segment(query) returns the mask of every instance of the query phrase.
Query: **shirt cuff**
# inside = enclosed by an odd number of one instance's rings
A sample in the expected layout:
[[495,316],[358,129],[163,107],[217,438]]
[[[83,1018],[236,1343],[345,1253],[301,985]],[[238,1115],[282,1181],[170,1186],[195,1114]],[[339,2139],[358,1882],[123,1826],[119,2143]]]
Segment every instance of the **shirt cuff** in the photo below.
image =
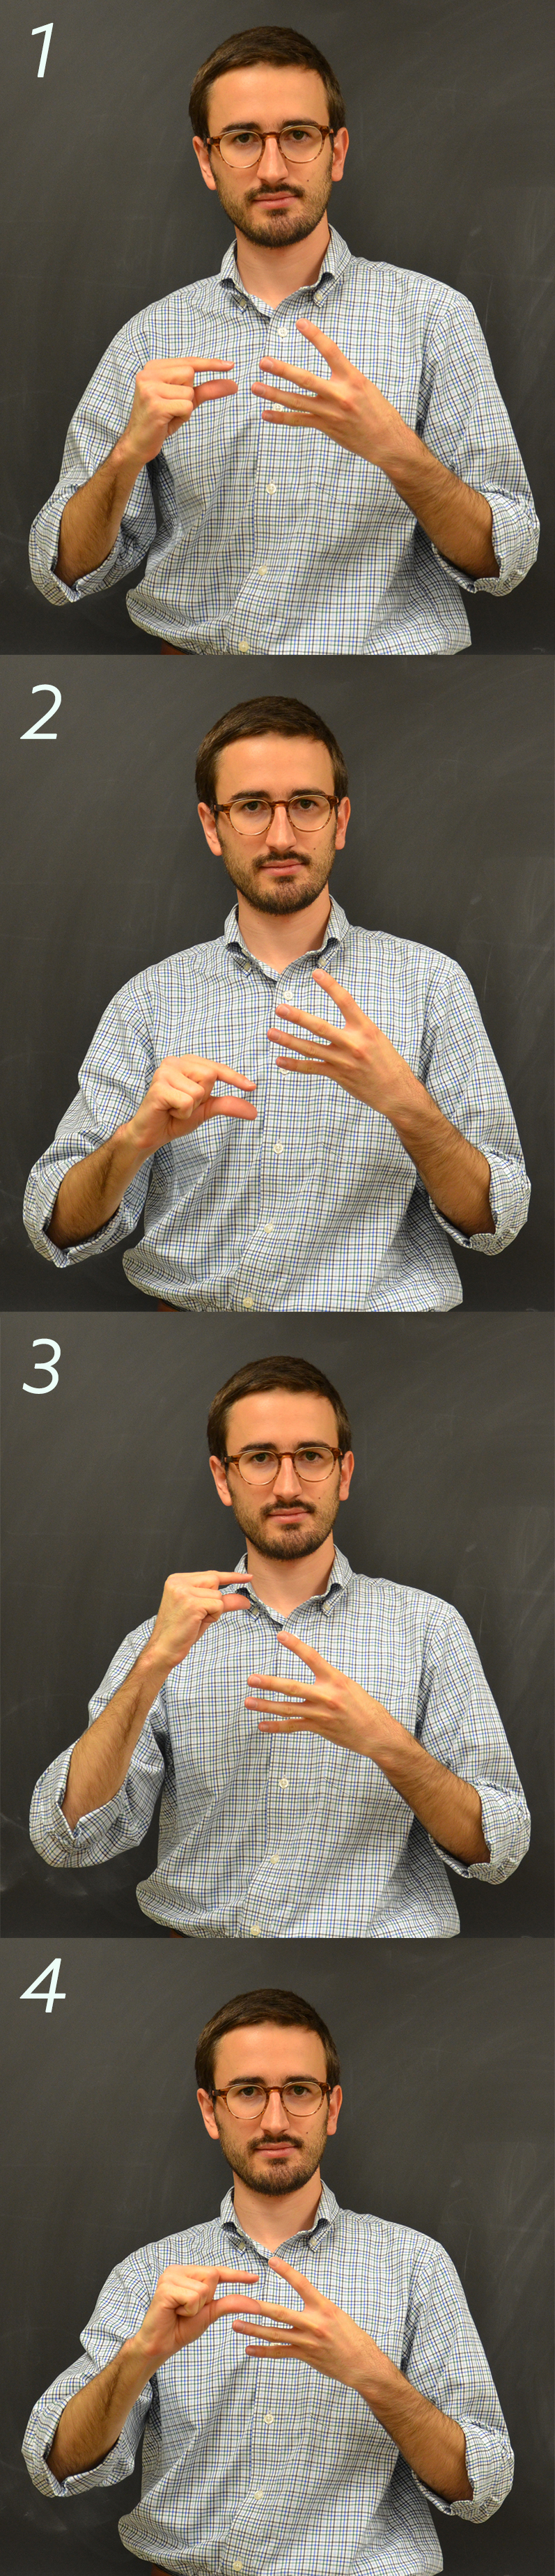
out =
[[502,1884],[520,1864],[529,1847],[531,1824],[529,1811],[522,1790],[518,1797],[496,1789],[477,1778],[472,1784],[481,1800],[483,1834],[489,1849],[489,1859],[484,1862],[467,1863],[448,1851],[430,1835],[430,1842],[448,1868],[467,1878],[480,1880],[492,1884]]
[[526,513],[516,503],[508,501],[496,490],[484,485],[479,486],[481,496],[488,502],[492,513],[492,544],[499,570],[497,576],[473,576],[444,556],[431,540],[433,553],[449,576],[461,587],[471,592],[487,592],[494,596],[505,596],[525,578],[537,556],[540,528],[536,514]]
[[111,1857],[114,1845],[121,1835],[122,1843],[125,1837],[125,1792],[120,1791],[100,1809],[82,1815],[73,1829],[62,1812],[62,1802],[66,1792],[72,1753],[76,1746],[70,1745],[39,1779],[33,1794],[30,1811],[30,1833],[33,1844],[45,1861],[56,1867],[67,1867],[98,1863],[99,1827],[107,1848],[99,1857]]
[[445,1217],[428,1193],[430,1207],[438,1225],[463,1247],[492,1255],[502,1251],[514,1240],[527,1220],[530,1196],[530,1183],[523,1167],[519,1169],[501,1157],[491,1153],[485,1143],[480,1148],[489,1163],[490,1171],[490,1206],[494,1221],[494,1232],[479,1232],[469,1236]]
[[30,562],[33,579],[52,604],[60,605],[76,603],[83,597],[117,581],[136,565],[137,558],[135,545],[130,536],[126,537],[124,520],[122,522],[114,546],[101,565],[81,577],[73,584],[64,583],[55,569],[59,547],[61,521],[66,501],[73,496],[68,492],[55,520],[51,514],[41,528],[37,522],[31,532],[30,547]]
[[[75,1167],[68,1162],[53,1178],[38,1184],[35,1178],[28,1183],[24,1199],[23,1214],[26,1230],[36,1252],[62,1270],[70,1267],[80,1260],[91,1257],[126,1238],[138,1226],[140,1213],[127,1208],[125,1194],[113,1215],[104,1226],[89,1237],[75,1244],[61,1247],[56,1244],[47,1231],[59,1190],[68,1170]],[[106,1140],[99,1138],[99,1144]]]
[[56,2422],[51,2425],[45,2437],[44,2450],[39,2456],[35,2473],[35,2483],[40,2484],[41,2492],[62,2498],[83,2492],[99,2484],[108,2485],[118,2482],[133,2474],[135,2463],[134,2455],[126,2437],[125,2426],[117,2443],[104,2459],[92,2469],[71,2475],[63,2482],[58,2481],[50,2469],[44,2453],[53,2442],[56,2429],[64,2410],[63,2406],[57,2409]]
[[484,2522],[501,2506],[512,2486],[514,2471],[514,2457],[507,2434],[495,2436],[461,2415],[456,2418],[465,2436],[467,2474],[473,2491],[471,2498],[447,2500],[433,2490],[413,2472],[415,2484],[437,2510],[476,2523]]

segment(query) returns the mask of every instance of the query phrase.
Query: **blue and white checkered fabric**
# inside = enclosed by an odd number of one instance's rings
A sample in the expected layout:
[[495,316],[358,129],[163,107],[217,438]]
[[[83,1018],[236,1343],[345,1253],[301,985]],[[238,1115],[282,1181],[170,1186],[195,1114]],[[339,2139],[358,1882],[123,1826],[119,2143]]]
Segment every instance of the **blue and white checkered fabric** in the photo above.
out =
[[[455,654],[471,641],[461,592],[485,589],[499,598],[523,579],[536,557],[539,530],[532,495],[476,315],[468,300],[448,286],[393,266],[354,257],[333,229],[317,283],[272,308],[244,290],[231,244],[218,274],[165,297],[127,322],[106,352],[71,423],[56,491],[36,517],[29,544],[33,579],[54,605],[81,598],[145,567],[127,602],[132,619],[152,635],[202,654]],[[474,579],[442,559],[382,470],[310,429],[265,423],[262,402],[251,393],[263,358],[274,356],[327,376],[327,364],[295,327],[300,319],[312,320],[382,392],[441,462],[490,502],[499,578]],[[238,395],[201,407],[164,444],[155,463],[139,472],[113,551],[101,566],[69,588],[54,573],[64,503],[106,459],[130,416],[137,374],[146,364],[189,354],[232,359]]]
[[[136,977],[110,1002],[80,1072],[80,1090],[30,1177],[24,1203],[25,1224],[36,1249],[63,1269],[133,1235],[144,1209],[144,1235],[123,1257],[128,1278],[142,1292],[193,1309],[299,1312],[345,1309],[379,1312],[448,1309],[461,1302],[461,1285],[448,1237],[491,1256],[509,1244],[526,1220],[530,1187],[507,1094],[470,985],[458,965],[429,948],[349,925],[342,908],[333,902],[323,945],[277,974],[248,951],[232,910],[223,937],[173,956]],[[266,1035],[280,1001],[342,1024],[340,1011],[312,980],[315,963],[323,965],[383,1030],[454,1126],[488,1158],[495,1231],[467,1238],[437,1214],[391,1122],[325,1079],[280,1073]],[[131,1119],[164,1057],[196,1052],[256,1079],[257,1121],[210,1120],[143,1164],[110,1222],[90,1240],[61,1252],[45,1233],[64,1173]]]
[[512,2485],[513,2455],[491,2374],[455,2269],[441,2245],[410,2229],[340,2208],[325,2184],[314,2225],[279,2248],[283,2258],[308,2277],[324,2297],[347,2312],[423,2395],[463,2427],[472,2500],[447,2504],[412,2473],[358,2391],[328,2379],[294,2359],[283,2362],[263,2354],[248,2360],[227,2316],[155,2373],[140,2396],[109,2456],[92,2470],[58,2484],[45,2459],[66,2402],[110,2361],[142,2322],[161,2271],[174,2264],[243,2264],[259,2275],[255,2294],[295,2309],[298,2299],[289,2284],[268,2271],[268,2255],[236,2224],[231,2191],[223,2199],[220,2218],[139,2250],[113,2270],[82,2338],[83,2356],[53,2384],[32,2412],[23,2450],[31,2476],[43,2494],[58,2498],[117,2483],[131,2473],[142,2436],[142,2499],[119,2523],[121,2540],[148,2567],[153,2559],[182,2576],[258,2576],[267,2569],[278,2576],[412,2576],[434,2576],[444,2562],[427,2501],[471,2523],[483,2522],[499,2507]]

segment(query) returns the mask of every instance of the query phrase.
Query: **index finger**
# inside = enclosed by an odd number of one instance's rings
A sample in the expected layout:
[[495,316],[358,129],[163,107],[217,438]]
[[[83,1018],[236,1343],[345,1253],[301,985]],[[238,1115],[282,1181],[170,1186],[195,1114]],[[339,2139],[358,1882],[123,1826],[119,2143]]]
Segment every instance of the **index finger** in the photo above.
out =
[[211,1060],[184,1055],[176,1060],[183,1071],[192,1066],[199,1069],[202,1076],[209,1077],[212,1083],[217,1080],[226,1080],[243,1089],[255,1089],[257,1078],[244,1076],[235,1069]]
[[193,367],[196,372],[211,373],[218,371],[229,371],[235,365],[232,359],[210,358],[184,354],[178,359],[173,361],[165,359],[149,362],[158,366],[158,371],[173,382],[181,380],[185,369]]

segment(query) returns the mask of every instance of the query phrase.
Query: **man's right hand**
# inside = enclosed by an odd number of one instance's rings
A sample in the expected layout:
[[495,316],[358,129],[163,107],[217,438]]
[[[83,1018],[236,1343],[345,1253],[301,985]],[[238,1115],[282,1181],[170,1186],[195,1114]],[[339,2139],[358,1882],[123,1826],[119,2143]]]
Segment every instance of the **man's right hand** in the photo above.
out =
[[160,2275],[152,2301],[133,2343],[138,2360],[143,2358],[148,2376],[181,2349],[201,2336],[222,2314],[222,2303],[215,2297],[219,2285],[242,2284],[256,2285],[257,2275],[253,2271],[185,2265],[170,2267]]
[[[192,356],[171,360],[150,361],[137,373],[132,409],[116,450],[121,461],[134,465],[135,475],[158,455],[165,440],[190,419],[193,411],[206,402],[235,394],[239,388],[232,374],[233,361]],[[195,384],[195,377],[198,373],[208,377],[208,383]]]
[[144,1162],[166,1144],[192,1132],[208,1119],[220,1117],[251,1121],[256,1117],[255,1103],[246,1097],[213,1096],[215,1082],[231,1082],[243,1095],[255,1090],[254,1080],[218,1062],[191,1055],[166,1059],[159,1067],[133,1118],[123,1123],[105,1143],[65,1173],[47,1226],[51,1239],[61,1250],[87,1240],[103,1229],[120,1206],[127,1189]]
[[157,1069],[149,1088],[132,1119],[117,1132],[122,1141],[126,1140],[131,1154],[137,1157],[137,1166],[167,1143],[191,1132],[213,1117],[255,1119],[256,1109],[253,1100],[225,1095],[212,1096],[215,1082],[230,1082],[245,1094],[255,1090],[255,1082],[227,1065],[195,1055],[166,1058]]
[[[139,1659],[142,1671],[167,1674],[179,1664],[204,1633],[226,1612],[244,1609],[246,1593],[237,1589],[239,1580],[236,1571],[231,1572],[211,1569],[200,1573],[174,1573],[165,1582],[161,1603],[149,1642]],[[226,1584],[232,1588],[225,1593],[219,1588]]]

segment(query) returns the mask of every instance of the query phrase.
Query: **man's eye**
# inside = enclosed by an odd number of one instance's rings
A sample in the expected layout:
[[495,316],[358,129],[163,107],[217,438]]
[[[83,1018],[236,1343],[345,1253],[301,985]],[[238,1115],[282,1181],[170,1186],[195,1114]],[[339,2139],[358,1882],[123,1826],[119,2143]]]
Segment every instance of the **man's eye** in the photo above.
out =
[[306,128],[299,125],[288,125],[283,130],[284,136],[298,141],[306,141],[314,130],[313,128]]
[[238,144],[256,142],[260,139],[255,129],[233,129],[228,136],[229,141]]

